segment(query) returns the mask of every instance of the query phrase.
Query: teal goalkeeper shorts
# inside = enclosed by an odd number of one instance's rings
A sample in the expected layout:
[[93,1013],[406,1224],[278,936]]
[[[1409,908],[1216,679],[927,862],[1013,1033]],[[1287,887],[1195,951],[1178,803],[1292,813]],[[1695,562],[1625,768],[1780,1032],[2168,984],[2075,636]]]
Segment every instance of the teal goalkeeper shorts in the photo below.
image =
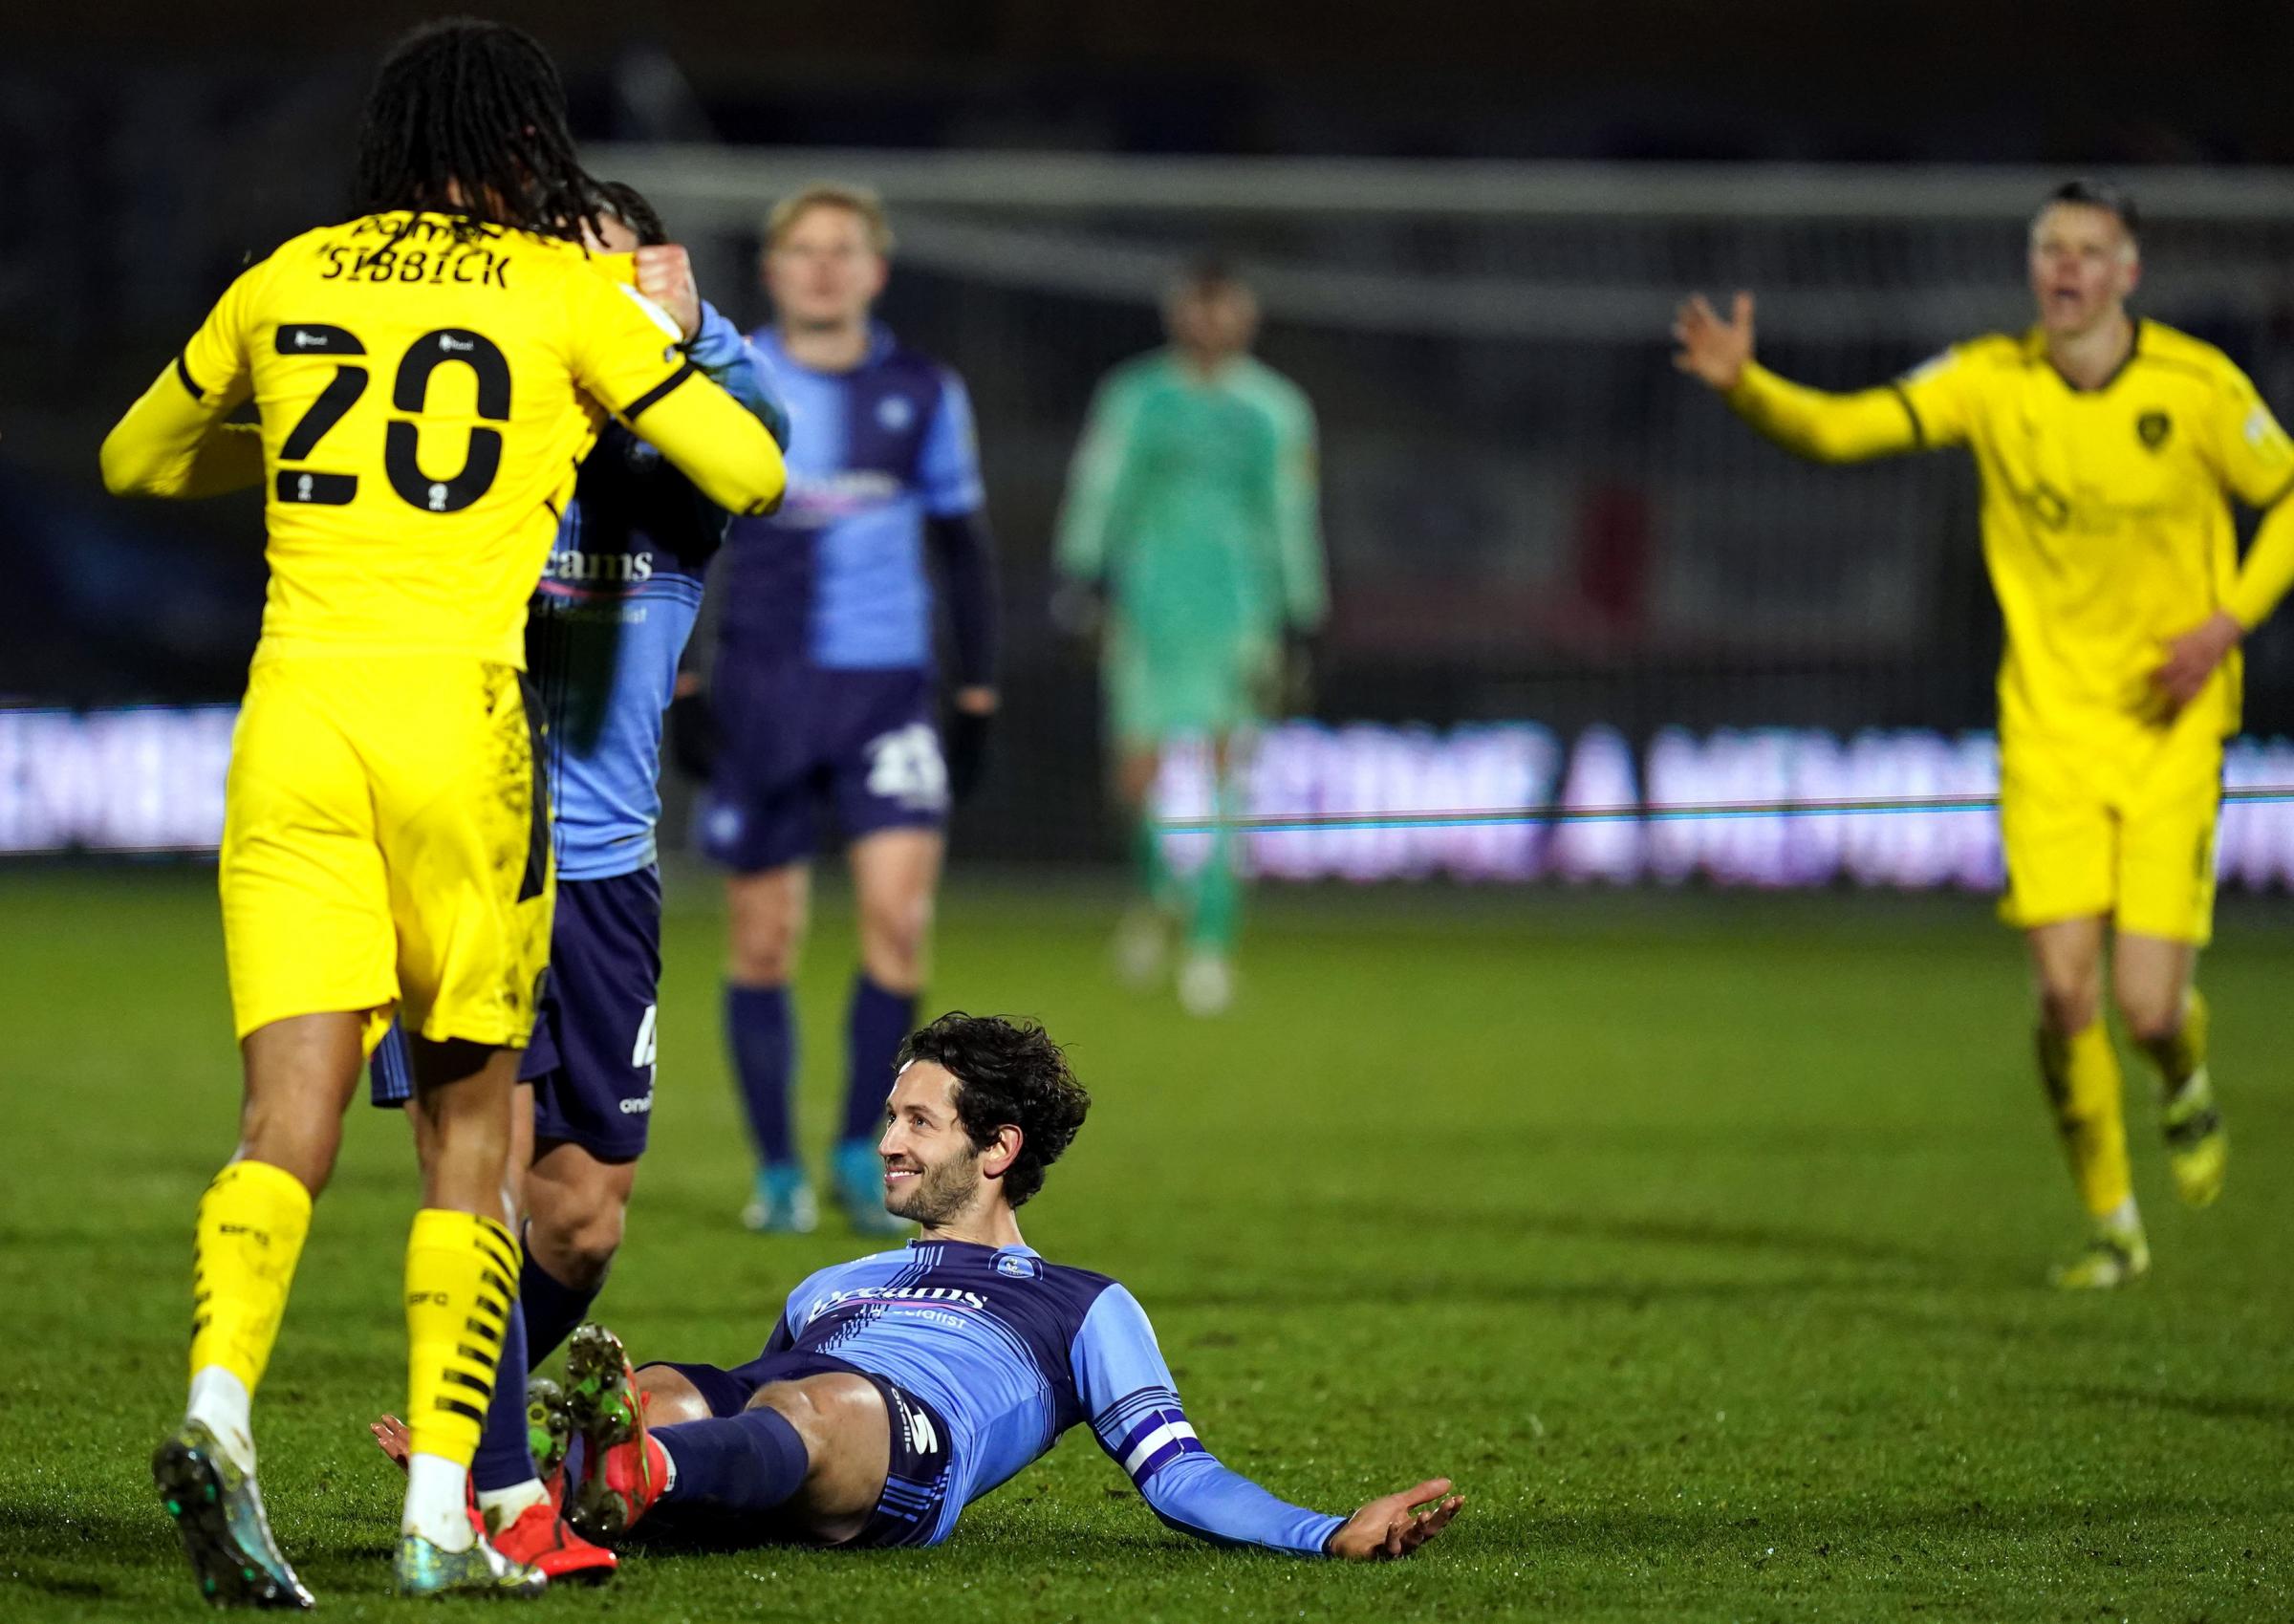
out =
[[1152,642],[1117,627],[1111,630],[1104,658],[1103,679],[1111,733],[1117,746],[1125,750],[1154,747],[1177,736],[1227,734],[1249,727],[1262,720],[1279,676],[1279,646],[1267,639]]

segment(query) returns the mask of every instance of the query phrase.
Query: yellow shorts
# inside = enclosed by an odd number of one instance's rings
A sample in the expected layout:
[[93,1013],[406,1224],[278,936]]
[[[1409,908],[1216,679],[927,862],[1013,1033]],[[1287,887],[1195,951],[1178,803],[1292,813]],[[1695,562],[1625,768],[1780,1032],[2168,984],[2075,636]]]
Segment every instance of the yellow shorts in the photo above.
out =
[[2118,931],[2203,945],[2210,940],[2216,886],[2215,855],[2222,759],[2222,743],[2206,718],[2204,725],[2173,728],[2129,747],[2090,749],[2073,741],[2034,737],[2002,739],[2001,826],[2008,886],[1999,912],[2005,922],[2023,929],[2080,918],[2110,916]]
[[364,656],[278,658],[257,661],[235,729],[219,872],[229,982],[238,1036],[291,1015],[366,1010],[370,1051],[397,1009],[410,1032],[504,1047],[523,1047],[532,1025],[537,983],[546,964],[553,898],[550,824],[519,672],[462,657]]

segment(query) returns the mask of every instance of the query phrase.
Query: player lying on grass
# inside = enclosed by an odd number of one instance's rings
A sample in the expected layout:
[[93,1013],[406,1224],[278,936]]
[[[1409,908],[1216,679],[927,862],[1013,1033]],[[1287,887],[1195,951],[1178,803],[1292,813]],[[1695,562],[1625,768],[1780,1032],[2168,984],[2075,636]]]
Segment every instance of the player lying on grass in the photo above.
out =
[[[701,602],[708,562],[723,543],[731,516],[626,428],[609,424],[583,463],[527,621],[528,670],[547,722],[542,733],[558,877],[549,974],[520,1070],[511,1145],[511,1225],[523,1219],[523,1259],[498,1375],[470,1475],[496,1549],[556,1579],[609,1577],[614,1555],[571,1534],[545,1494],[529,1449],[526,1375],[586,1318],[622,1238],[624,1216],[653,1115],[661,896],[656,851],[662,719]],[[773,394],[768,366],[732,324],[699,296],[688,257],[643,198],[626,185],[599,184],[600,212],[584,226],[585,242],[602,253],[634,253],[638,286],[679,324],[686,356],[786,443],[787,416]],[[373,1102],[415,1114],[405,1035],[395,1027],[373,1056]]]
[[[360,129],[356,218],[297,236],[244,273],[102,445],[102,475],[114,493],[194,497],[263,484],[271,580],[262,634],[234,735],[219,872],[227,972],[246,1080],[236,1154],[202,1197],[196,1223],[190,1391],[184,1419],[154,1453],[153,1475],[206,1595],[219,1602],[305,1608],[313,1602],[271,1537],[257,1488],[250,1405],[277,1335],[315,1197],[330,1178],[362,1060],[398,1014],[411,1036],[422,1192],[403,1258],[412,1458],[395,1566],[401,1592],[539,1591],[543,1574],[502,1557],[472,1528],[465,1489],[515,1291],[518,1243],[500,1219],[516,1078],[549,941],[554,886],[546,797],[523,688],[525,615],[583,456],[611,410],[729,509],[768,509],[786,483],[779,450],[764,427],[678,351],[675,324],[633,288],[629,261],[598,261],[573,239],[595,194],[575,158],[555,67],[517,30],[464,20],[416,31],[380,66]],[[259,422],[225,421],[251,402]]]
[[[2240,724],[2240,642],[2294,583],[2294,446],[2243,374],[2217,349],[2125,310],[2141,272],[2134,208],[2115,191],[2073,182],[2045,202],[2029,229],[2028,271],[2038,321],[2026,334],[1974,338],[1883,388],[1835,396],[1785,381],[1753,359],[1752,297],[1740,292],[1727,321],[1697,295],[1678,312],[1677,364],[1716,390],[1756,429],[1786,448],[1830,463],[1959,444],[1973,449],[1981,474],[1983,549],[2007,632],[1999,680],[2002,834],[2008,877],[2002,917],[2025,932],[2040,999],[2039,1065],[2093,1230],[2086,1250],[2054,1275],[2067,1288],[2114,1287],[2147,1271],[2149,1251],[2129,1179],[2118,1063],[2102,1014],[2106,923],[2115,924],[2112,992],[2131,1037],[2157,1072],[2170,1164],[2181,1198],[2203,1207],[2220,1191],[2226,1146],[2206,1066],[2207,1007],[2192,984],[2198,953],[2211,934],[2222,742]],[[2229,506],[2232,497],[2268,512],[2241,567]]]
[[[1404,1556],[1444,1528],[1463,1502],[1436,1477],[1339,1517],[1290,1505],[1220,1463],[1195,1436],[1140,1305],[1107,1276],[1050,1263],[1024,1244],[1015,1217],[1079,1130],[1090,1100],[1045,1031],[989,1017],[947,1014],[905,1041],[879,1143],[885,1208],[923,1230],[907,1247],[819,1271],[795,1288],[762,1354],[737,1369],[665,1362],[632,1371],[611,1332],[587,1325],[573,1338],[565,1403],[573,1519],[593,1539],[617,1539],[638,1525],[718,1544],[793,1543],[855,1547],[927,1546],[948,1538],[963,1507],[1045,1454],[1069,1428],[1085,1422],[1165,1523],[1208,1541],[1355,1559]],[[375,1429],[389,1449],[396,1422]]]

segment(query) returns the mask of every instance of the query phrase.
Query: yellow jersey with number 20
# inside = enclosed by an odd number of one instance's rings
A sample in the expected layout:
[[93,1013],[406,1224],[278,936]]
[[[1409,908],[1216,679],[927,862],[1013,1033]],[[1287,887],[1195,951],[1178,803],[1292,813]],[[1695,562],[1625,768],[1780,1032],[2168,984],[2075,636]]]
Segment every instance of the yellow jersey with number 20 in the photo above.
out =
[[[234,281],[181,355],[115,429],[103,450],[107,484],[122,494],[198,495],[263,480],[271,577],[258,659],[313,654],[453,654],[522,668],[524,615],[583,457],[609,410],[660,448],[714,500],[739,513],[768,510],[786,483],[780,453],[764,427],[682,357],[675,323],[636,291],[630,257],[595,255],[565,240],[403,212],[364,217],[294,237]],[[260,426],[218,422],[251,398]]]

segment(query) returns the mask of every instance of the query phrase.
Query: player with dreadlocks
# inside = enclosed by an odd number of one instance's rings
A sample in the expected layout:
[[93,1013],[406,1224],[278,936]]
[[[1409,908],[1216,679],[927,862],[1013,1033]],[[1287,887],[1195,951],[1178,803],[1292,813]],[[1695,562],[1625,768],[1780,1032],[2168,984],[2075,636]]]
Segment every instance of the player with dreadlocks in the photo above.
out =
[[370,95],[356,169],[356,206],[363,215],[411,210],[398,229],[410,232],[420,212],[444,216],[464,234],[493,225],[574,236],[580,219],[594,216],[600,193],[579,165],[566,119],[563,87],[551,58],[532,38],[515,28],[459,19],[428,25],[406,36],[386,59]]
[[[181,498],[264,485],[271,586],[228,771],[219,877],[228,977],[246,1079],[237,1153],[206,1192],[197,1214],[190,1396],[184,1420],[156,1451],[153,1473],[206,1597],[251,1606],[313,1605],[270,1531],[256,1484],[250,1410],[363,1058],[397,1017],[408,1039],[423,1193],[405,1254],[411,1460],[395,1571],[403,1593],[533,1592],[546,1579],[483,1539],[467,1507],[468,1476],[516,1296],[520,1249],[503,1204],[518,1060],[532,1027],[555,900],[550,816],[524,680],[526,611],[586,453],[609,411],[726,510],[760,513],[780,500],[786,469],[766,426],[697,368],[677,323],[638,291],[630,256],[594,254],[575,240],[597,195],[574,161],[557,74],[530,38],[500,25],[460,20],[419,30],[381,65],[360,139],[357,217],[297,237],[238,277],[184,350],[106,439],[102,472],[114,493]],[[224,421],[251,400],[259,422]]]

